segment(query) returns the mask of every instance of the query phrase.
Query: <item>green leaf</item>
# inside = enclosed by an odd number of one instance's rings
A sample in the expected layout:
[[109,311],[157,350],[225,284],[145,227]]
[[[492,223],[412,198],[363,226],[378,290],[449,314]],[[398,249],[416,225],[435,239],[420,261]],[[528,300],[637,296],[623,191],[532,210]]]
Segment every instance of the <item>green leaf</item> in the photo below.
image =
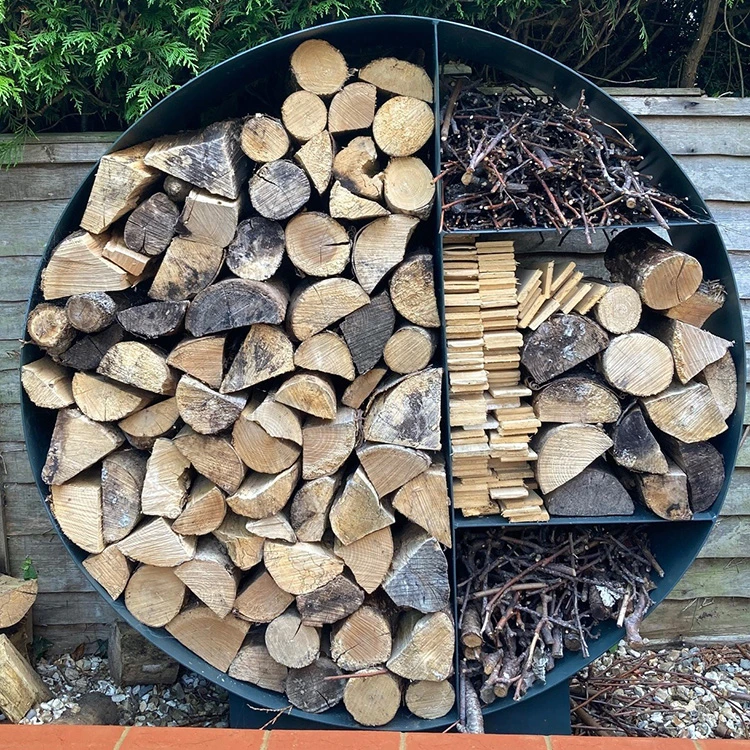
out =
[[22,575],[24,580],[30,580],[38,578],[38,574],[33,562],[30,556],[26,556],[22,564]]

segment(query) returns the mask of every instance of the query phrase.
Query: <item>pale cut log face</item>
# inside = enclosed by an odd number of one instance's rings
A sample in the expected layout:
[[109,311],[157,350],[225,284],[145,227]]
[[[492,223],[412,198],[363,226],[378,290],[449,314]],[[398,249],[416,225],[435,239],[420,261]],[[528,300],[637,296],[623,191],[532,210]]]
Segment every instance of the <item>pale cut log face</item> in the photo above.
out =
[[[606,254],[611,279],[588,258],[525,254],[504,237],[443,233],[443,279],[435,278],[437,178],[432,169],[441,127],[450,139],[462,84],[438,104],[446,120],[436,123],[432,103],[439,89],[425,68],[391,56],[353,62],[325,39],[307,39],[280,63],[291,72],[275,107],[150,141],[103,157],[80,228],[58,243],[41,276],[44,302],[29,316],[29,335],[46,354],[23,367],[23,386],[34,405],[58,415],[43,473],[61,532],[87,553],[86,571],[145,625],[164,628],[200,659],[238,681],[282,694],[298,709],[314,714],[339,706],[363,726],[388,725],[402,706],[425,721],[445,718],[454,705],[453,652],[488,676],[481,612],[478,647],[456,638],[449,570],[458,546],[453,517],[501,516],[504,523],[649,512],[666,520],[685,520],[712,507],[723,486],[724,463],[714,438],[734,427],[738,379],[728,334],[702,325],[732,296],[683,247],[634,245]],[[519,642],[514,674],[461,687],[467,712],[506,695],[530,653],[535,624]],[[462,174],[469,193],[487,175],[496,155],[486,153]],[[558,171],[543,149],[531,152],[554,187]],[[621,614],[637,620],[642,602],[635,595]]]

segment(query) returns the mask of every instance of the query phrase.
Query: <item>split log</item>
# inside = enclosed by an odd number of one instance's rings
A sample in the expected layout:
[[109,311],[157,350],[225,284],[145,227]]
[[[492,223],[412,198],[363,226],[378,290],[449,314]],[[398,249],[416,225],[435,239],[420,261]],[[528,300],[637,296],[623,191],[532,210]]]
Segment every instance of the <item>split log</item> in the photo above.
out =
[[45,300],[52,300],[92,291],[116,291],[126,289],[136,283],[137,279],[112,262],[102,257],[103,250],[107,240],[107,235],[94,236],[86,232],[75,232],[63,240],[55,247],[49,260],[41,275],[41,287]]
[[423,615],[418,612],[407,612],[401,616],[393,643],[392,655],[387,662],[388,669],[398,675],[410,680],[423,680],[438,681],[447,679],[453,673],[453,659],[455,647],[455,633],[452,618],[444,612],[439,612]]
[[234,604],[235,612],[238,616],[253,623],[268,623],[281,615],[294,600],[293,596],[279,587],[268,572],[263,570],[252,577],[237,597]]
[[65,312],[70,323],[75,329],[87,333],[95,333],[103,330],[114,322],[117,311],[117,305],[114,299],[105,292],[89,292],[70,297],[67,301],[65,307]]
[[42,480],[51,485],[61,485],[92,465],[119,447],[125,441],[122,434],[116,427],[91,420],[75,408],[71,407],[58,412],[45,464],[41,473]]
[[535,393],[532,401],[534,412],[538,419],[543,422],[568,423],[574,422],[589,423],[611,423],[617,420],[621,412],[619,400],[612,391],[593,377],[574,375],[560,377]]
[[218,528],[212,533],[226,548],[233,563],[241,570],[248,570],[259,563],[263,558],[264,539],[256,536],[247,531],[245,524],[247,519],[231,512],[227,512],[224,520]]
[[249,189],[250,201],[255,211],[267,219],[278,220],[287,219],[299,211],[310,200],[311,190],[310,181],[303,170],[291,161],[281,159],[263,164],[250,180]]
[[632,499],[625,488],[604,461],[597,460],[572,479],[545,495],[545,505],[550,515],[575,517],[586,516],[625,516],[634,514],[634,505]]
[[702,327],[708,318],[715,312],[723,306],[726,299],[726,289],[720,281],[713,280],[711,281],[702,281],[696,292],[686,300],[673,307],[664,310],[664,314],[669,318],[676,319],[697,327]]
[[435,197],[436,188],[431,171],[422,160],[416,157],[402,157],[391,159],[384,173],[384,198],[389,209],[395,213],[410,215],[423,220],[427,219],[431,212]]
[[105,155],[101,158],[81,223],[82,228],[94,234],[100,234],[106,230],[118,219],[136,207],[142,195],[160,176],[158,171],[145,163],[144,159],[151,146],[150,142]]
[[532,442],[532,446],[538,455],[536,466],[536,478],[543,493],[549,493],[575,477],[613,445],[612,440],[600,427],[593,425],[573,423],[549,427],[542,427]]
[[442,368],[429,368],[420,372],[402,377],[389,386],[381,387],[380,392],[376,394],[366,414],[364,426],[364,439],[370,442],[387,443],[425,450],[440,450],[441,446],[440,430],[441,420]]
[[288,132],[295,140],[304,143],[325,130],[327,122],[328,112],[326,105],[320,97],[303,89],[293,93],[284,100],[281,107],[281,118],[284,126]]
[[179,418],[179,414],[176,403],[176,399],[172,397],[151,405],[123,420],[118,425],[130,443],[134,447],[140,449],[150,449],[157,438],[171,435]]
[[355,721],[364,726],[382,726],[389,723],[395,716],[401,704],[401,687],[398,677],[389,673],[384,674],[380,671],[374,670],[372,675],[368,677],[368,669],[357,673],[351,678],[346,680],[343,699],[345,707]]
[[346,229],[329,215],[314,211],[306,211],[291,218],[285,228],[286,251],[294,266],[305,274],[320,277],[335,276],[341,274],[349,263],[351,243]]
[[151,521],[145,522],[138,527],[127,537],[118,543],[119,549],[129,558],[145,564],[157,567],[173,567],[192,558],[196,548],[196,538],[179,535],[172,531],[171,526],[165,518],[160,517]]
[[728,427],[708,386],[698,383],[684,385],[675,384],[657,395],[643,399],[643,405],[650,419],[659,430],[687,443],[692,443],[705,441],[725,431]]
[[175,519],[180,515],[187,499],[187,493],[191,477],[190,462],[170,439],[158,438],[154,444],[152,452],[148,459],[142,493],[141,505],[143,514]]
[[282,329],[279,327],[262,323],[258,323],[251,326],[223,381],[220,389],[222,394],[236,392],[265,381],[294,369],[293,354],[293,345]]
[[392,643],[390,624],[387,618],[377,606],[366,604],[338,623],[333,627],[331,635],[331,656],[338,666],[345,671],[356,671],[384,663],[391,657]]
[[290,149],[290,141],[287,131],[280,120],[263,114],[258,113],[245,119],[240,136],[240,144],[246,155],[255,162],[262,163],[272,162],[283,158]]
[[249,518],[260,519],[278,513],[286,504],[290,498],[299,478],[300,466],[299,461],[281,473],[273,475],[269,474],[250,473],[242,483],[237,492],[227,497],[227,503],[234,512]]
[[328,513],[335,493],[341,481],[341,474],[324,476],[314,480],[304,482],[295,493],[290,506],[290,521],[299,541],[316,542],[321,541],[327,527]]
[[347,63],[340,51],[324,40],[318,39],[310,39],[299,45],[292,54],[290,62],[292,73],[298,86],[305,90],[320,96],[330,96],[341,89],[349,75]]
[[294,336],[302,342],[370,302],[370,298],[361,286],[352,280],[338,277],[321,280],[296,289],[289,304],[288,315],[288,324]]
[[528,371],[534,381],[540,385],[582,363],[608,347],[609,336],[599,325],[589,318],[576,314],[566,315],[554,315],[546,320],[534,331],[526,336],[521,354],[521,363]]
[[361,465],[347,480],[331,508],[329,518],[331,527],[335,535],[346,546],[369,534],[394,523],[395,519],[389,508],[382,504],[374,487],[365,473]]
[[257,400],[252,400],[241,413],[233,428],[232,441],[235,450],[244,463],[252,469],[267,474],[276,474],[290,468],[299,458],[301,451],[299,445],[292,441],[278,438],[271,435],[253,418],[254,412],[258,407]]
[[167,175],[164,180],[163,185],[164,193],[173,201],[178,204],[182,203],[193,188],[194,187],[187,182],[171,175]]
[[216,538],[204,537],[199,540],[194,557],[174,568],[175,575],[206,605],[221,618],[226,617],[232,610],[237,594],[238,572]]
[[108,422],[121,420],[146,407],[155,398],[152,394],[124,384],[111,381],[101,376],[85,373],[76,373],[72,380],[72,388],[75,401],[78,407],[87,417],[96,421]]
[[383,589],[397,606],[412,608],[424,613],[436,612],[448,606],[450,598],[447,559],[437,540],[422,529],[412,523],[402,529],[396,538],[395,550],[391,567],[382,583]]
[[36,406],[49,409],[62,409],[75,403],[72,390],[72,379],[68,370],[55,362],[48,355],[21,367],[21,380],[24,390],[29,398]]
[[23,580],[0,574],[0,629],[9,628],[20,622],[35,602],[38,591],[38,579]]
[[223,248],[230,244],[235,234],[243,205],[243,197],[238,197],[235,201],[213,195],[203,190],[193,189],[186,198],[179,222],[179,233],[190,241],[216,246]]
[[419,221],[416,217],[395,214],[376,219],[365,226],[356,234],[352,254],[352,266],[358,282],[367,293],[371,293],[388,272],[404,259],[406,248]]
[[412,323],[426,327],[440,327],[440,321],[434,287],[434,277],[432,257],[427,254],[417,254],[406,258],[394,271],[389,284],[391,299],[396,310],[404,317]]
[[346,219],[354,221],[361,220],[368,220],[390,215],[385,207],[373,200],[367,199],[354,193],[349,190],[337,180],[331,188],[329,199],[329,212],[332,217]]
[[177,576],[172,568],[142,565],[135,572],[130,579],[125,590],[125,603],[128,610],[138,621],[150,627],[163,627],[178,615],[184,604],[186,593],[186,586]]
[[217,245],[174,237],[169,246],[149,290],[149,296],[154,299],[165,301],[179,301],[193,298],[212,284],[220,271],[224,257],[223,249]]
[[614,334],[622,334],[627,333],[635,329],[640,321],[642,309],[640,297],[637,291],[630,286],[620,283],[606,283],[607,288],[603,295],[593,309],[593,313],[596,320],[604,329]]
[[668,347],[654,337],[643,333],[636,332],[615,337],[601,357],[601,369],[608,382],[618,390],[637,396],[651,396],[663,391],[672,381],[675,365],[672,355]]
[[127,559],[115,544],[104,548],[101,553],[88,556],[83,562],[83,566],[87,571],[105,590],[113,600],[118,599],[123,593],[130,578],[130,565]]
[[302,479],[311,480],[324,476],[333,474],[341,468],[356,446],[359,435],[359,414],[355,409],[340,406],[331,420],[318,417],[309,417],[303,428],[303,444]]
[[673,307],[685,301],[695,293],[704,277],[701,265],[696,259],[675,249],[647,228],[631,228],[618,233],[610,243],[605,254],[605,264],[613,281],[623,282],[634,288],[639,294],[643,303],[652,309],[661,310]]
[[424,452],[401,446],[372,443],[365,443],[357,448],[357,456],[369,479],[372,483],[379,497],[383,497],[405,485],[410,481],[427,470],[431,462],[430,455]]
[[637,491],[642,502],[659,517],[673,521],[688,520],[692,518],[688,495],[687,477],[683,471],[676,465],[670,462],[668,466],[668,471],[664,474],[634,474]]
[[268,393],[263,401],[254,409],[250,415],[251,420],[258,423],[271,437],[288,440],[301,446],[303,441],[301,416],[285,405],[275,400],[275,393]]
[[121,311],[117,315],[118,321],[123,328],[130,333],[141,338],[150,339],[173,335],[181,329],[189,302],[158,301],[132,307]]
[[0,682],[0,709],[8,718],[11,722],[20,723],[31,708],[39,703],[50,699],[51,695],[41,678],[13,645],[6,634],[0,634],[0,674],[2,678]]
[[[135,208],[128,218],[124,228],[124,243],[130,250],[150,256],[162,255],[173,238],[180,211],[171,198],[163,192],[157,192]],[[182,202],[187,197],[186,193],[178,198]],[[167,179],[164,184],[165,193],[167,186]],[[186,184],[188,193],[192,188]]]
[[219,388],[223,377],[224,351],[226,335],[214,335],[199,338],[187,337],[177,344],[167,357],[167,364],[192,376],[203,382],[208,386],[215,389]]
[[355,371],[351,353],[342,337],[331,331],[323,331],[302,342],[294,353],[294,363],[296,367],[336,375],[350,381],[355,379]]
[[228,279],[212,285],[198,294],[189,306],[186,318],[186,327],[191,334],[196,337],[260,323],[278,324],[283,321],[287,310],[288,296],[285,290],[279,285],[242,279]]
[[357,409],[359,409],[375,390],[387,372],[386,368],[376,367],[357,377],[346,389],[341,399],[342,404]]
[[292,543],[296,542],[297,538],[285,514],[280,512],[276,514],[259,519],[246,521],[246,529],[252,533],[265,539],[270,539],[286,541]]
[[[337,622],[357,611],[362,606],[364,599],[364,592],[352,581],[344,575],[340,575],[311,593],[299,595],[295,601],[304,625],[319,627]],[[338,661],[338,657],[333,653],[334,658]]]
[[65,308],[51,303],[41,303],[31,310],[28,317],[26,328],[33,343],[53,355],[59,355],[69,348],[76,336],[76,331],[71,324],[67,315]]
[[337,539],[334,546],[334,551],[344,562],[353,574],[358,584],[369,594],[373,593],[382,583],[391,566],[394,548],[391,527],[387,527],[368,535],[349,545],[342,545]]
[[400,374],[412,373],[423,369],[429,365],[432,360],[436,347],[436,336],[433,331],[415,325],[403,325],[390,338],[384,348],[383,355],[386,365],[394,372]]
[[279,663],[285,666],[298,669],[307,666],[315,661],[320,653],[320,634],[317,629],[303,624],[300,616],[294,607],[280,615],[268,624],[265,633],[265,643],[271,657]]
[[[202,476],[194,481],[184,508],[172,525],[172,529],[177,533],[188,536],[198,536],[208,534],[219,528],[226,515],[226,505],[224,493],[210,480]],[[176,445],[180,448],[180,442],[176,440]]]
[[726,419],[734,412],[737,402],[738,385],[736,368],[731,355],[728,351],[717,361],[706,366],[704,370],[697,376],[697,380],[706,384],[709,388],[719,408],[722,417]]
[[610,454],[617,464],[631,471],[643,473],[660,474],[666,473],[668,469],[666,459],[656,439],[646,423],[641,407],[635,404],[625,410],[610,432],[613,443]]
[[328,128],[332,135],[337,135],[345,132],[367,130],[372,126],[375,113],[377,92],[375,86],[365,82],[355,82],[345,86],[335,94],[329,106],[328,117]]
[[424,100],[399,95],[388,100],[376,111],[372,126],[373,138],[380,149],[390,156],[397,157],[410,156],[426,145],[433,133],[434,127],[434,115],[431,107]]
[[293,669],[289,671],[285,686],[285,690],[288,700],[294,707],[309,713],[321,713],[339,704],[343,699],[346,680],[342,679],[326,679],[341,676],[342,672],[331,660],[325,657],[320,657],[311,664],[301,669]]
[[449,548],[452,546],[450,519],[450,501],[448,496],[445,469],[443,465],[435,464],[408,481],[397,491],[393,499],[393,508],[398,511],[438,540],[442,544]]
[[226,265],[236,275],[245,280],[264,281],[270,279],[278,270],[284,255],[284,231],[278,223],[260,216],[255,216],[244,220],[238,224],[236,232],[226,251]]
[[213,434],[221,432],[231,427],[237,420],[247,401],[247,393],[242,392],[231,394],[220,393],[210,388],[200,381],[185,373],[179,380],[175,393],[176,402],[181,417],[185,423],[201,434]]
[[269,653],[260,634],[251,634],[248,642],[244,644],[228,669],[228,675],[236,679],[253,684],[261,688],[276,692],[283,693],[288,673],[288,669],[274,660]]
[[719,360],[726,354],[733,343],[702,329],[683,322],[664,318],[656,322],[653,328],[654,335],[667,345],[674,359],[674,370],[681,383],[685,384],[701,372],[709,365]]
[[102,251],[102,257],[110,261],[128,273],[140,280],[144,279],[147,275],[153,275],[154,265],[150,256],[134,251],[127,247],[122,234],[118,232],[112,235],[105,245]]
[[238,197],[242,188],[246,183],[250,166],[240,147],[239,136],[241,125],[239,120],[229,120],[212,124],[201,131],[184,133],[158,139],[145,157],[146,164],[157,168],[164,172],[210,192],[233,200]]
[[321,544],[302,542],[293,544],[269,540],[265,543],[263,557],[266,568],[279,587],[295,596],[312,592],[331,581],[343,571],[343,561],[329,549]]
[[395,325],[395,312],[387,291],[383,291],[372,299],[369,303],[348,315],[339,325],[350,352],[358,373],[363,374],[377,365],[384,353],[385,348],[393,333]]
[[325,130],[313,137],[298,150],[294,157],[304,170],[310,181],[320,196],[326,191],[331,180],[334,163],[334,143],[329,131]]
[[251,624],[230,614],[224,618],[220,618],[206,606],[199,605],[194,607],[185,609],[166,626],[167,631],[185,646],[220,671],[226,672],[237,655]]
[[177,381],[171,369],[167,364],[165,355],[152,346],[140,342],[130,341],[123,341],[111,347],[104,355],[97,369],[97,373],[148,392],[164,395],[171,395],[175,392]]
[[333,160],[332,169],[333,176],[347,190],[366,199],[376,201],[380,199],[383,191],[383,178],[378,160],[378,154],[374,141],[369,136],[358,136],[351,140],[349,144],[338,153]]
[[407,688],[405,696],[405,703],[410,712],[422,719],[436,719],[446,715],[453,707],[455,703],[455,691],[449,680],[444,680],[436,682],[424,680],[410,683]]
[[125,335],[124,331],[118,323],[114,323],[102,332],[80,338],[64,352],[55,358],[63,365],[81,371],[96,370],[106,352],[114,345],[121,342]]
[[103,539],[108,544],[120,541],[134,529],[141,517],[141,497],[147,466],[147,455],[131,449],[123,449],[110,454],[103,459],[101,473],[102,499],[102,517]]
[[377,58],[360,69],[358,76],[361,80],[371,83],[379,89],[388,93],[420,99],[431,104],[433,100],[433,84],[425,70],[421,67],[412,63],[392,57]]
[[712,506],[719,494],[724,484],[725,478],[725,468],[723,458],[713,445],[707,442],[700,442],[689,444],[668,436],[661,436],[670,458],[686,475],[689,500],[691,510],[695,513],[706,511]]
[[75,544],[90,553],[101,553],[105,547],[102,532],[102,515],[101,478],[98,470],[91,469],[70,479],[64,484],[54,485],[50,488],[51,496],[50,506],[54,516],[66,536]]

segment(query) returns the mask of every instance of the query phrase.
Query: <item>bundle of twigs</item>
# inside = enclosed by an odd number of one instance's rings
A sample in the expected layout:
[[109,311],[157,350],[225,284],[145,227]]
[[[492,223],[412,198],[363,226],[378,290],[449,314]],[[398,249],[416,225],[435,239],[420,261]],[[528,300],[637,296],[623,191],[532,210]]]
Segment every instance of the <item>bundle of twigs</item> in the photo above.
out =
[[443,158],[443,226],[448,229],[497,229],[515,227],[551,227],[561,230],[577,226],[584,227],[587,233],[592,227],[653,221],[666,228],[666,217],[690,218],[681,201],[650,184],[650,178],[636,170],[642,158],[629,139],[613,126],[601,122],[587,111],[583,92],[576,108],[572,110],[553,98],[539,96],[531,90],[512,85],[497,89],[483,88],[480,82],[469,84],[458,78],[444,107],[441,134]]
[[655,586],[650,579],[651,570],[664,574],[649,549],[646,534],[641,530],[595,528],[580,530],[547,528],[508,532],[502,529],[464,535],[458,548],[459,572],[457,592],[463,656],[461,666],[462,690],[469,713],[473,702],[472,685],[485,705],[512,693],[515,700],[520,699],[535,681],[543,681],[566,649],[589,654],[588,642],[598,636],[598,623],[610,619],[625,627],[628,641],[639,642],[639,625],[652,602],[648,592]]

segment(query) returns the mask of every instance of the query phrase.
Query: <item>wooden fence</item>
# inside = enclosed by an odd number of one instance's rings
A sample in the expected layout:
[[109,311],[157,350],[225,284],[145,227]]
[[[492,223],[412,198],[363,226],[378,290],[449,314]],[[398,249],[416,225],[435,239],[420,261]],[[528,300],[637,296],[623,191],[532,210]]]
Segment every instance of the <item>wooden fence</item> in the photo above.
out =
[[[80,182],[117,134],[108,133],[43,136],[26,146],[19,164],[0,176],[0,480],[0,567],[18,575],[28,555],[38,569],[41,592],[34,609],[35,633],[50,640],[58,651],[105,635],[113,611],[90,587],[69,558],[47,518],[33,483],[22,440],[18,384],[18,354],[25,305],[41,252],[58,216]],[[720,226],[731,257],[743,303],[746,325],[750,330],[750,99],[714,99],[677,96],[650,96],[644,91],[640,96],[620,96],[620,102],[643,120],[679,160],[708,203]],[[750,637],[750,441],[741,454],[721,519],[700,556],[672,594],[647,621],[644,629],[651,638],[683,638]]]

